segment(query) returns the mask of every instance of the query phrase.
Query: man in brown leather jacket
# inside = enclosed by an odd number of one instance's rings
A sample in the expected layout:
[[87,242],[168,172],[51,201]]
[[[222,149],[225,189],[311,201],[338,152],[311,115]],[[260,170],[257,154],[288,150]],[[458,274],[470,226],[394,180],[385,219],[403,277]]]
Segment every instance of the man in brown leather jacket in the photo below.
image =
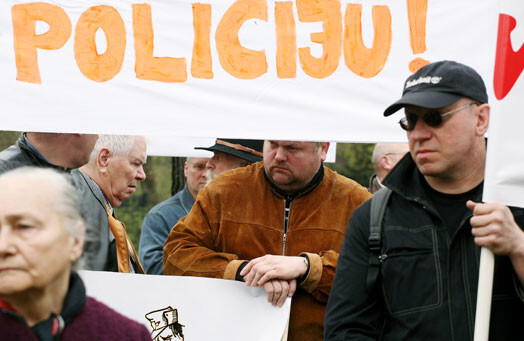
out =
[[365,188],[323,166],[330,143],[281,141],[265,140],[263,155],[264,161],[223,173],[200,192],[191,212],[172,229],[164,248],[164,274],[210,277],[244,281],[247,285],[264,287],[271,304],[282,305],[288,296],[294,296],[291,308],[288,340],[322,340],[324,313],[347,224],[353,211],[371,196]]

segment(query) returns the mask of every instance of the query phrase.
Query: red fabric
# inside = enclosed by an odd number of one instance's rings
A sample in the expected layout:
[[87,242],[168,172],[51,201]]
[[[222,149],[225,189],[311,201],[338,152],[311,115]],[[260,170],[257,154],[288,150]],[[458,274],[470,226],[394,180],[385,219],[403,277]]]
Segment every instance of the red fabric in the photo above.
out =
[[[150,341],[152,337],[144,325],[129,319],[120,314],[103,304],[88,296],[85,308],[70,323],[65,326],[60,338],[62,340],[87,341],[97,340],[102,341],[125,340]],[[29,327],[22,322],[0,311],[0,340],[11,340],[38,341],[38,339]]]
[[15,310],[12,306],[8,305],[10,304],[6,302],[1,299],[0,300],[0,308],[3,309],[7,310],[12,311],[14,312]]

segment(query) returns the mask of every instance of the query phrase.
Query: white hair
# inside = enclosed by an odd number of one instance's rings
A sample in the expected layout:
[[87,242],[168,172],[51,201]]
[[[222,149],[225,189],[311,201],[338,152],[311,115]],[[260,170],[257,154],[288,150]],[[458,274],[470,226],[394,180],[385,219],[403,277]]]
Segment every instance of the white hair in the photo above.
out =
[[138,139],[142,139],[146,143],[145,137],[140,136],[128,135],[100,135],[94,147],[90,158],[91,160],[96,159],[99,151],[103,148],[107,148],[110,152],[112,156],[117,156],[126,155],[130,153],[135,143]]
[[[14,169],[0,175],[0,180],[4,181],[13,180],[23,181],[28,178],[37,178],[41,183],[50,185],[56,192],[54,193],[49,193],[49,198],[53,198],[53,207],[60,217],[64,228],[73,238],[85,233],[85,225],[82,216],[77,191],[73,185],[73,181],[69,174],[63,173],[51,168],[46,168],[27,166]],[[81,266],[80,258],[72,267],[76,269]]]

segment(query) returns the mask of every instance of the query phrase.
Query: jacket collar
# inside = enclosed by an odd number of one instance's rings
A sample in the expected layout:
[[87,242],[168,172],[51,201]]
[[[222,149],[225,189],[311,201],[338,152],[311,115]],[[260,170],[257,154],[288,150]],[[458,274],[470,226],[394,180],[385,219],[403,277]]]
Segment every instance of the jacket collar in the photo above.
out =
[[51,314],[48,319],[37,324],[31,328],[35,334],[39,337],[40,340],[60,339],[60,335],[65,326],[71,322],[73,318],[83,310],[86,302],[86,292],[85,287],[80,277],[76,273],[72,273],[70,279],[69,289],[64,301],[61,313],[58,315]]
[[186,184],[181,194],[181,200],[182,206],[187,215],[190,211],[195,201],[188,188],[187,184]]
[[[383,184],[394,192],[407,199],[408,200],[416,201],[426,206],[434,206],[428,193],[425,189],[425,186],[429,186],[413,160],[410,153],[407,153],[388,174],[383,181]],[[481,197],[476,198],[476,200],[480,201]]]
[[266,181],[270,186],[274,193],[288,200],[292,200],[300,196],[306,195],[314,189],[320,184],[323,179],[324,175],[324,167],[322,161],[319,169],[315,175],[307,185],[291,194],[285,192],[275,185],[270,179],[266,173],[264,167],[262,167],[263,174]]
[[[49,318],[43,321],[38,323],[31,328],[39,340],[58,340],[61,333],[64,327],[73,320],[73,318],[83,310],[87,299],[85,287],[79,275],[73,272],[70,277],[70,281],[68,291],[66,295],[60,315],[50,314]],[[26,324],[21,316],[17,314],[11,306],[4,301],[0,301],[0,311]]]
[[45,167],[53,168],[62,171],[70,171],[70,169],[55,165],[51,163],[37,150],[35,146],[30,143],[26,136],[26,133],[23,133],[17,141],[16,144],[25,155],[31,160],[33,164],[38,166]]

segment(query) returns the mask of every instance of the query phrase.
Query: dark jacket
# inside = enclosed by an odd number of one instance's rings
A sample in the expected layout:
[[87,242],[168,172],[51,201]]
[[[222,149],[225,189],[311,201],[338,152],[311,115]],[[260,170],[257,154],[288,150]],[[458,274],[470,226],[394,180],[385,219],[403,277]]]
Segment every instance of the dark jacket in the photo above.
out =
[[72,274],[69,289],[62,308],[61,314],[57,316],[53,314],[46,320],[41,322],[30,328],[19,315],[4,303],[0,301],[0,340],[25,340],[30,341],[35,340],[72,340],[76,341],[107,340],[151,340],[151,336],[145,326],[124,316],[91,297],[87,297],[84,284],[78,274]]
[[[264,176],[263,163],[259,162],[246,167],[238,168],[222,174],[199,192],[195,205],[189,214],[180,220],[171,231],[164,249],[164,274],[198,276],[231,279],[235,279],[239,268],[244,262],[266,254],[294,256],[304,253],[310,259],[310,270],[292,299],[288,341],[322,340],[324,313],[347,223],[356,207],[372,196],[367,190],[354,181],[344,177],[322,166],[323,174],[317,185],[290,200],[277,193]],[[285,210],[287,202],[289,210],[287,232],[285,228]]]
[[68,171],[65,168],[52,164],[48,161],[39,153],[31,148],[24,134],[22,134],[16,142],[15,144],[0,152],[0,174],[12,169],[15,169],[20,167],[29,166],[52,168],[62,171]]
[[[366,280],[370,252],[368,246],[370,204],[369,200],[357,210],[349,223],[326,313],[325,341],[344,340],[473,340],[479,267],[480,248],[474,244],[469,220],[472,215],[470,211],[462,218],[460,227],[451,238],[444,223],[424,188],[424,179],[408,153],[391,172],[384,182],[393,192],[384,217],[381,254],[387,255],[381,266],[381,271],[375,287],[366,292]],[[508,257],[496,256],[491,317],[490,340],[524,340],[524,304],[516,292],[521,287]],[[520,209],[511,209],[519,226],[524,227],[524,211]],[[471,200],[482,201],[480,194]]]
[[90,270],[109,270],[107,264],[109,245],[109,231],[107,215],[103,202],[103,195],[97,185],[84,175],[78,169],[70,170],[51,164],[38,152],[30,147],[24,133],[15,144],[0,153],[0,174],[9,170],[25,166],[31,166],[51,168],[71,174],[73,184],[77,190],[81,211],[86,227],[86,237],[84,248],[83,257],[85,261],[85,269]]
[[170,198],[154,206],[147,214],[144,219],[140,236],[140,248],[139,252],[140,260],[147,274],[163,274],[163,247],[170,232],[179,219],[187,215],[191,209],[195,201],[187,186]]

